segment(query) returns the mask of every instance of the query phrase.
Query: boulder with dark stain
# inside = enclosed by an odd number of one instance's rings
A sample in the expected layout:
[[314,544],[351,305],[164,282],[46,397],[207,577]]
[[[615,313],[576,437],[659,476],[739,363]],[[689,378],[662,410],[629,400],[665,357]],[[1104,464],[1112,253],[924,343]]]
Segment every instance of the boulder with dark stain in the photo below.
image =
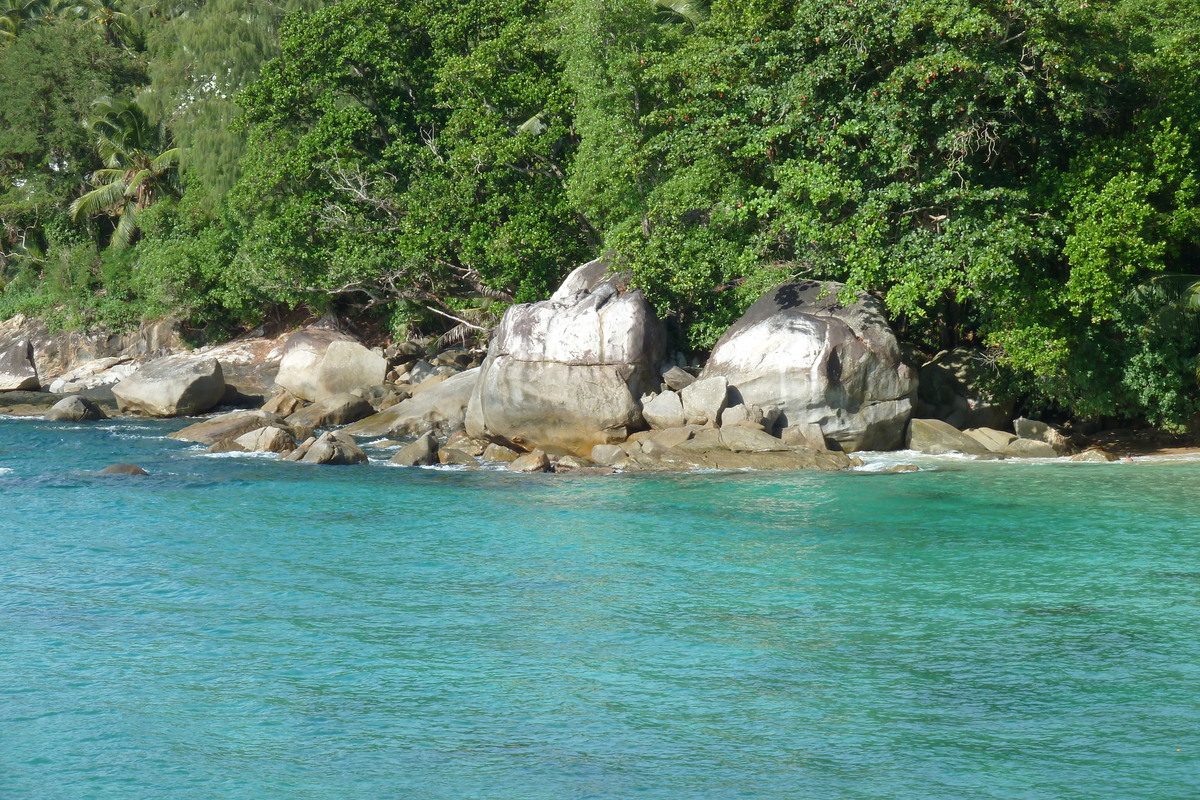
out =
[[725,377],[730,385],[730,402],[778,408],[780,427],[816,424],[825,439],[847,452],[863,450],[891,450],[902,445],[917,386],[917,374],[901,361],[897,340],[886,321],[880,303],[863,293],[845,305],[839,298],[842,284],[805,281],[781,285],[759,299],[718,341],[700,378]]

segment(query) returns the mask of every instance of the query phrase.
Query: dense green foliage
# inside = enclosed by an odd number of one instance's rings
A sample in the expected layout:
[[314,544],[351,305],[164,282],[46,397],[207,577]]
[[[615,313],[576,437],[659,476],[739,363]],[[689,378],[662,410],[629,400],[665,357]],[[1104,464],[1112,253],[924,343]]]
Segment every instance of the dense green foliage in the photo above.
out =
[[[177,1],[145,5],[14,3],[0,10],[0,216],[3,240],[1,312],[23,310],[111,322],[171,307],[203,323],[252,322],[278,304],[387,314],[395,328],[482,330],[504,303],[544,297],[570,267],[601,252],[616,251],[689,348],[703,349],[769,284],[795,276],[836,279],[883,296],[904,339],[924,352],[960,345],[978,348],[1003,388],[1031,404],[1083,416],[1112,415],[1183,427],[1200,411],[1200,332],[1194,304],[1200,224],[1200,21],[1189,4],[1163,0],[906,0],[402,0]],[[95,126],[103,96],[152,136],[118,158]]]

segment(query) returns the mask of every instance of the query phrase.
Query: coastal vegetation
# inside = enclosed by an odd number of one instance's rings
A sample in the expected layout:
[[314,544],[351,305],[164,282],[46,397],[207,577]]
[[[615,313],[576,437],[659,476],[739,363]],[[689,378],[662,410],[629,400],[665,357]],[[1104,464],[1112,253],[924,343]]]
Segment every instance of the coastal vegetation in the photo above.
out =
[[603,252],[617,252],[687,351],[704,352],[765,288],[786,279],[837,280],[883,299],[900,338],[916,353],[971,347],[997,391],[1047,411],[1082,417],[1111,416],[1182,429],[1200,412],[1200,327],[1194,318],[1200,226],[1200,27],[1191,4],[1164,0],[1069,1],[697,0],[341,0],[179,0],[145,3],[8,0],[0,9],[0,318],[23,312],[66,325],[121,325],[170,311],[215,334],[294,308],[373,316],[392,330],[464,337],[484,333],[508,304],[545,298],[571,268]]

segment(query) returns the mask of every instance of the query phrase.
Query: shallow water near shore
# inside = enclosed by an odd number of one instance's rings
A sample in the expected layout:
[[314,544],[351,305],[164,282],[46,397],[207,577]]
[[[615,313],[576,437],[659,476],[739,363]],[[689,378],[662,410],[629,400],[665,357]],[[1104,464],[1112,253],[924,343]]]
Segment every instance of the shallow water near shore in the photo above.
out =
[[[119,421],[86,426],[0,418],[0,798],[440,799],[689,798],[1181,798],[1194,796],[1200,777],[1200,530],[1193,511],[1200,462],[1184,460],[1105,464],[978,462],[929,458],[918,473],[737,473],[584,477],[370,467],[313,467],[258,458],[213,458],[163,436],[182,423]],[[114,462],[137,462],[150,477],[93,475]]]

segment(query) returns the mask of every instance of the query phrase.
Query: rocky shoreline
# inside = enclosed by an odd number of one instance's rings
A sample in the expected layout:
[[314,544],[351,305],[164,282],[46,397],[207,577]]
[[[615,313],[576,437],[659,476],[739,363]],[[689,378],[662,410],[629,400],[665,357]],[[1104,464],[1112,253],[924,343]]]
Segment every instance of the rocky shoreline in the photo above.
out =
[[953,381],[953,353],[916,367],[905,362],[880,305],[867,295],[847,299],[841,285],[806,281],[778,286],[753,305],[720,339],[703,369],[686,368],[681,356],[667,352],[665,329],[643,297],[603,258],[576,269],[549,300],[509,308],[485,351],[404,341],[373,347],[330,325],[313,325],[271,336],[260,330],[221,345],[188,350],[175,323],[160,321],[122,337],[49,332],[38,321],[17,318],[0,323],[0,413],[85,423],[114,416],[205,417],[170,436],[205,445],[210,452],[271,452],[286,461],[342,465],[368,462],[360,441],[397,449],[390,462],[403,466],[492,464],[517,472],[610,473],[620,471],[847,469],[862,463],[855,452],[908,449],[930,454],[962,453],[979,458],[1054,458],[1103,462],[1115,460],[1121,449],[1081,446],[1044,422],[1011,420],[966,380]]

